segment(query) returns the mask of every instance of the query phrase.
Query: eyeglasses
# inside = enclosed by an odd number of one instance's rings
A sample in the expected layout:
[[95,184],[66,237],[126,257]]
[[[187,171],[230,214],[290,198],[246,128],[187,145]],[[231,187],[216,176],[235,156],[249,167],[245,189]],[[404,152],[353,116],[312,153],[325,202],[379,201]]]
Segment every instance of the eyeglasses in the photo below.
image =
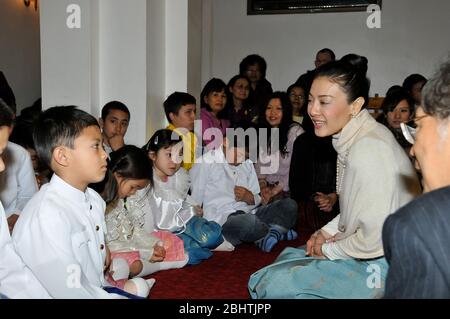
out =
[[306,97],[302,95],[298,95],[291,93],[289,96],[292,98],[297,99],[297,98],[301,100],[304,100],[305,98]]
[[412,127],[405,124],[406,123],[402,123],[400,124],[402,132],[405,138],[410,144],[414,144],[416,139],[416,129]]
[[[416,134],[417,130],[414,128],[405,124],[406,123],[402,123],[400,124],[402,132],[405,138],[409,143],[414,144],[416,140]],[[415,117],[413,120],[415,123],[420,120],[430,115],[426,114],[418,117]]]

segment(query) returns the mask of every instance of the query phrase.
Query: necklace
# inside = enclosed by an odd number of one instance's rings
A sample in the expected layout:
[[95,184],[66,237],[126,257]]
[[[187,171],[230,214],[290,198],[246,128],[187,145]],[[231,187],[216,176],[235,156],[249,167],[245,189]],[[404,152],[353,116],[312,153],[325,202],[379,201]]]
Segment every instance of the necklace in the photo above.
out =
[[[336,171],[336,194],[339,196],[341,192],[342,183],[345,172],[346,165],[347,159],[349,152],[349,150],[348,149],[345,153],[343,162],[340,161],[339,157],[337,158]],[[342,165],[342,171],[341,168],[341,163]]]

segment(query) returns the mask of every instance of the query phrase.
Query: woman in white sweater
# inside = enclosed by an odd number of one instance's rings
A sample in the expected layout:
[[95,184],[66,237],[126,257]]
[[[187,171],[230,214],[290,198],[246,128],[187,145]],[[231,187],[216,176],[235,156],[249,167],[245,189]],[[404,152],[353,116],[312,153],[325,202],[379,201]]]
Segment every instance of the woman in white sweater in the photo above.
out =
[[314,123],[315,135],[322,137],[333,135],[333,145],[338,153],[336,187],[339,198],[340,213],[337,217],[311,236],[306,246],[306,250],[289,248],[282,252],[275,262],[253,274],[250,279],[249,286],[252,297],[257,298],[371,298],[382,297],[384,290],[384,282],[388,266],[384,257],[381,237],[383,224],[388,215],[394,212],[420,194],[420,186],[415,172],[407,156],[388,129],[376,122],[364,107],[368,102],[369,81],[364,73],[360,72],[356,66],[343,62],[333,62],[322,67],[317,73],[310,91],[308,113]]

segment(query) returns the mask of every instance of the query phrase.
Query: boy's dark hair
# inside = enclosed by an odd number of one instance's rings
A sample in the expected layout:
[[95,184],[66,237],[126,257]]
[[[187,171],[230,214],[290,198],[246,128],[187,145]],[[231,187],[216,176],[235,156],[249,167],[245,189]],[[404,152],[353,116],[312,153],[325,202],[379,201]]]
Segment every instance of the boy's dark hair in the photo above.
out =
[[180,135],[173,131],[166,129],[161,129],[156,131],[146,144],[141,148],[147,153],[151,151],[156,153],[163,148],[167,148],[176,144],[182,141]]
[[[256,156],[256,158],[249,158],[255,163],[257,159],[257,152],[258,145],[257,138],[258,140],[257,132],[257,128],[254,124],[244,120],[240,120],[231,128],[226,128],[226,137],[228,141],[230,147],[240,148],[244,148],[246,152],[251,155]],[[251,136],[252,131],[255,135]]]
[[171,123],[171,121],[169,115],[171,113],[175,113],[173,114],[178,115],[178,113],[182,106],[190,104],[196,104],[196,98],[191,95],[187,93],[181,92],[174,92],[165,100],[163,104],[166,117],[169,123]]
[[101,112],[101,117],[104,121],[106,118],[112,110],[118,110],[123,112],[127,114],[128,115],[128,119],[130,119],[130,112],[126,105],[121,102],[117,101],[111,101],[104,105]]
[[119,186],[114,175],[113,174],[115,173],[126,179],[147,179],[151,182],[153,177],[153,173],[151,161],[145,152],[141,149],[133,145],[126,145],[121,148],[111,153],[110,154],[110,160],[108,164],[108,170],[106,175],[105,186],[101,195],[107,204],[108,204],[118,199],[118,190]]
[[239,66],[239,73],[244,75],[250,65],[251,66],[257,64],[259,65],[261,74],[262,74],[262,78],[266,78],[267,64],[264,58],[259,55],[255,54],[251,54],[244,58],[241,62]]
[[45,111],[41,114],[36,122],[33,132],[33,138],[37,154],[44,164],[50,167],[53,150],[59,146],[65,146],[74,149],[74,141],[81,133],[84,129],[91,126],[95,126],[100,127],[97,121],[91,114],[79,109],[75,106],[59,106],[57,107],[53,107]]
[[334,60],[335,62],[336,58],[335,54],[331,49],[327,48],[324,48],[320,50],[317,52],[317,56],[318,54],[322,54],[324,53],[329,54],[333,62]]
[[0,97],[0,127],[5,126],[10,127],[13,125],[15,116],[14,115],[13,111]]

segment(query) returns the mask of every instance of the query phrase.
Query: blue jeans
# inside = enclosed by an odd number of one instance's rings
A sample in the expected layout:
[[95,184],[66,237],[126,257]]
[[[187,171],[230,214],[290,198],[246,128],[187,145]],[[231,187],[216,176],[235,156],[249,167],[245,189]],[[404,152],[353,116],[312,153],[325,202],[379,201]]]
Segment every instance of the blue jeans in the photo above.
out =
[[259,207],[255,214],[247,213],[242,211],[238,211],[229,215],[227,220],[222,227],[222,233],[226,240],[235,246],[239,245],[243,242],[254,242],[263,237],[267,234],[271,226],[277,226],[279,230],[286,232],[295,226],[298,214],[297,209],[297,204],[294,200],[287,198]]

